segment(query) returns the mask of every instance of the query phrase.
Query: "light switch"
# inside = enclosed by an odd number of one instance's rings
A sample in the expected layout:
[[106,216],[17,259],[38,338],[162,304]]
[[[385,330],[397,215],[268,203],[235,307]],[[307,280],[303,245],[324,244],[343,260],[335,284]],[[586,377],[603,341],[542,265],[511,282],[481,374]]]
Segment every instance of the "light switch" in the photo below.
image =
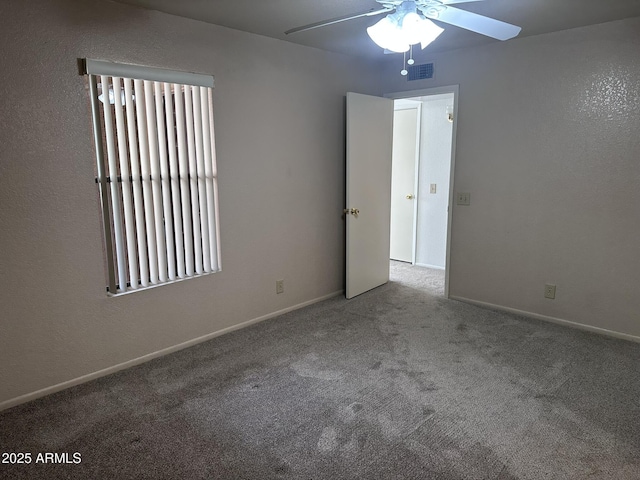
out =
[[430,194],[435,194],[437,189],[437,185],[435,183],[431,183],[433,184],[430,184]]

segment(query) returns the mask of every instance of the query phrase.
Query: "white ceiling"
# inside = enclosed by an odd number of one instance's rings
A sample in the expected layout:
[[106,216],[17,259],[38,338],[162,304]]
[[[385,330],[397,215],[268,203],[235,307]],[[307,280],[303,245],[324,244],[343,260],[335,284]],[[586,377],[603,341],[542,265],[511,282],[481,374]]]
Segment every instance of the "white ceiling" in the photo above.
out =
[[[181,16],[330,51],[359,56],[373,60],[394,57],[383,53],[368,37],[365,29],[383,17],[366,17],[286,36],[283,32],[296,27],[345,15],[364,12],[381,6],[374,0],[115,0],[128,4]],[[454,6],[520,26],[522,30],[519,37],[535,35],[632,17],[640,16],[640,0],[484,0]],[[425,50],[433,53],[495,42],[496,40],[446,24],[441,24],[446,31]]]

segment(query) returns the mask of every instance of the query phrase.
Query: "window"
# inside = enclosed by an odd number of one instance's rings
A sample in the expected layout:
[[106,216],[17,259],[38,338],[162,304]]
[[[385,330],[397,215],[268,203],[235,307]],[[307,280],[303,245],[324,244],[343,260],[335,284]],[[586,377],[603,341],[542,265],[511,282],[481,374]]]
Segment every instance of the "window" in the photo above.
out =
[[104,223],[106,262],[109,294],[119,294],[219,271],[220,267],[217,178],[212,101],[213,76],[99,61],[83,60],[83,73],[88,75],[97,163],[97,177]]

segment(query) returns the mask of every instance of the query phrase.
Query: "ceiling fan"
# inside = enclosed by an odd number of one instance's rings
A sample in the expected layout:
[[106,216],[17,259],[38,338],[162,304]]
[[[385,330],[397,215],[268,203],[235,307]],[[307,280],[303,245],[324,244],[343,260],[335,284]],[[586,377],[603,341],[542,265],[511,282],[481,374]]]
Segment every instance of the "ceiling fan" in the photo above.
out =
[[[419,43],[423,49],[438,37],[444,30],[430,20],[434,20],[462,28],[503,41],[517,36],[521,30],[520,27],[488,17],[450,6],[459,3],[464,3],[483,0],[376,0],[383,8],[368,11],[334,18],[291,29],[285,32],[286,35],[292,34],[326,26],[358,18],[387,14],[383,19],[366,30],[373,41],[385,50],[385,53],[404,53],[411,51],[409,63],[413,65],[412,46]],[[406,75],[404,68],[401,74]]]

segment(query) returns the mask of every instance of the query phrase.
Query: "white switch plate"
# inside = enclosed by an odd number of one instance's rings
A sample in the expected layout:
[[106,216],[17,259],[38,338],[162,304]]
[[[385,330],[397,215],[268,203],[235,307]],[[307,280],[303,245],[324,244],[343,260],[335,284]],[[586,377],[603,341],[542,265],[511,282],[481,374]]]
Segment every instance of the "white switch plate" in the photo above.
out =
[[548,284],[546,284],[544,294],[545,298],[551,299],[555,299],[556,293],[556,285]]
[[430,194],[435,194],[437,189],[437,184],[433,183],[431,184],[430,185]]
[[457,195],[457,202],[456,200],[457,205],[462,205],[466,206],[470,205],[470,193],[466,192],[458,192]]
[[284,280],[276,280],[276,294],[280,294],[284,293]]

